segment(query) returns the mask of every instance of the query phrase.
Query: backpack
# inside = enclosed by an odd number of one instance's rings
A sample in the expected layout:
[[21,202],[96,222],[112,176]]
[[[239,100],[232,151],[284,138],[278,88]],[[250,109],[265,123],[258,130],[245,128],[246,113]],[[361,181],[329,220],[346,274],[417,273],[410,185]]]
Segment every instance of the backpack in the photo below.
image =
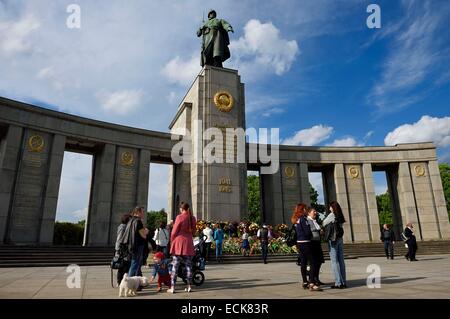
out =
[[286,244],[291,247],[296,245],[297,243],[297,236],[295,224],[294,226],[293,224],[291,228],[286,235],[285,240]]

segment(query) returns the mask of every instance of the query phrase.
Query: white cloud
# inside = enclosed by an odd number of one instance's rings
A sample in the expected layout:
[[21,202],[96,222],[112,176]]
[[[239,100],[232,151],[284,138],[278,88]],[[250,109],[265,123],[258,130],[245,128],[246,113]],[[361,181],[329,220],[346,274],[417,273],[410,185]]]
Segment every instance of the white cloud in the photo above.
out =
[[77,210],[69,214],[71,215],[77,219],[79,220],[86,219],[88,213],[88,209],[86,206],[85,208]]
[[346,147],[359,146],[363,146],[363,144],[358,142],[352,137],[345,137],[347,138],[338,139],[334,140],[329,146],[335,146]]
[[126,115],[135,111],[141,102],[144,92],[141,90],[120,90],[112,92],[101,91],[96,94],[96,96],[101,103],[103,110],[113,112],[120,115]]
[[271,117],[273,115],[280,114],[284,113],[285,110],[281,108],[275,107],[264,111],[264,112],[261,113],[261,116],[266,117]]
[[259,20],[253,19],[247,22],[244,28],[244,35],[236,41],[231,41],[230,46],[235,61],[233,62],[242,68],[261,69],[266,69],[278,75],[282,75],[290,69],[299,51],[298,45],[296,40],[287,40],[280,37],[280,31],[270,22],[262,24]]
[[311,145],[315,145],[329,138],[333,131],[333,127],[321,125],[316,125],[310,128],[298,131],[292,136],[284,139],[282,143],[286,145],[300,145],[304,146]]
[[54,75],[53,67],[49,66],[51,67],[48,67],[40,69],[37,75],[38,78],[41,79],[46,79]]
[[178,56],[169,61],[163,68],[161,72],[171,83],[177,83],[183,85],[189,84],[194,81],[195,78],[201,69],[200,62],[200,58],[197,56],[192,56],[188,61],[184,61]]
[[388,190],[387,186],[384,184],[375,184],[375,194],[378,195],[386,193]]
[[429,142],[432,141],[439,147],[446,147],[450,146],[450,117],[437,118],[424,115],[419,121],[412,124],[403,124],[387,134],[384,140],[385,145],[394,145],[400,143]]
[[0,51],[8,56],[12,55],[16,53],[20,53],[30,51],[31,47],[27,40],[27,38],[31,32],[39,28],[40,24],[38,20],[32,15],[29,15],[16,22],[0,22]]
[[371,137],[374,133],[374,131],[372,130],[368,132],[367,132],[363,139],[365,145],[367,142]]
[[[370,104],[375,105],[379,114],[391,113],[414,103],[424,98],[430,91],[430,87],[426,81],[429,77],[438,77],[437,83],[443,82],[443,78],[440,74],[448,69],[448,59],[444,62],[445,53],[439,46],[443,43],[441,37],[446,31],[441,29],[449,14],[450,10],[449,6],[439,7],[428,1],[408,1],[403,4],[408,7],[405,10],[405,17],[398,23],[388,26],[386,30],[392,30],[396,32],[385,32],[378,38],[383,38],[387,36],[394,36],[386,58],[383,64],[381,77],[372,89],[367,98]],[[447,67],[438,66],[445,63]],[[423,83],[424,87],[416,88]]]

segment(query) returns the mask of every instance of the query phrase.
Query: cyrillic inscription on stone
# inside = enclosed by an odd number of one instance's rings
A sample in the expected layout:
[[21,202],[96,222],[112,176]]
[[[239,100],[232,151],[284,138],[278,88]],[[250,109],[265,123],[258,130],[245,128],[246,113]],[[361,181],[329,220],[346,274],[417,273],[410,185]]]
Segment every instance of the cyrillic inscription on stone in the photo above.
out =
[[227,178],[221,178],[219,181],[219,192],[231,193],[232,191],[231,187],[232,183],[231,184],[231,179]]
[[135,196],[136,180],[136,172],[133,167],[127,166],[129,167],[119,167],[118,172],[118,180],[116,188],[116,197],[119,202],[126,202],[133,201]]
[[23,161],[24,165],[31,167],[41,167],[42,165],[43,160],[42,159],[41,154],[35,153],[26,153],[25,155],[24,153]]

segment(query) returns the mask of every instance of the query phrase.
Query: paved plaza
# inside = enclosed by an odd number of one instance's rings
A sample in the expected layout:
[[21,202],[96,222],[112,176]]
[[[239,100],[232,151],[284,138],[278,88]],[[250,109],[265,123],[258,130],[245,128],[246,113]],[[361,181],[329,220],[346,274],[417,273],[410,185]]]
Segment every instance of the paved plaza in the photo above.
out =
[[[387,260],[380,257],[361,258],[346,260],[349,289],[340,290],[330,289],[328,284],[321,292],[310,292],[301,288],[299,267],[292,263],[244,264],[220,264],[208,265],[205,271],[206,280],[201,287],[195,287],[195,291],[190,293],[184,292],[184,284],[180,281],[176,295],[155,292],[155,283],[144,289],[134,298],[166,299],[173,298],[192,299],[201,298],[223,298],[227,299],[252,298],[382,298],[390,299],[397,298],[450,298],[450,255],[431,255],[429,256],[419,256],[419,262],[409,262],[404,259]],[[81,288],[69,289],[65,283],[69,274],[64,267],[28,268],[0,268],[0,298],[81,298],[85,299],[110,298],[118,298],[118,289],[112,289],[110,282],[110,270],[108,266],[81,266]],[[381,269],[381,288],[369,289],[366,284],[368,275],[367,267],[372,264],[378,264]],[[321,279],[324,283],[331,284],[333,280],[329,260],[322,267]],[[151,270],[143,267],[144,275],[149,276]]]

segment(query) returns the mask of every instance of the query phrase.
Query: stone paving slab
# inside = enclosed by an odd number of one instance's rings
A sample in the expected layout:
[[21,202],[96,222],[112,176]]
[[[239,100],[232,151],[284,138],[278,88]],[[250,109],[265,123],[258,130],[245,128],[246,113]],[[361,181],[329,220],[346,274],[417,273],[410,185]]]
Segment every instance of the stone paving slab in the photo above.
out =
[[[450,255],[434,255],[432,256],[420,256],[419,262],[409,262],[404,259],[387,260],[380,257],[372,257],[346,260],[348,289],[340,290],[329,289],[333,281],[329,260],[323,265],[320,277],[324,283],[328,283],[321,292],[311,292],[301,288],[299,267],[291,263],[246,264],[220,264],[208,265],[204,272],[206,279],[202,287],[194,287],[194,291],[190,293],[184,292],[184,285],[180,280],[175,294],[155,293],[155,283],[139,292],[135,299],[238,299],[269,298],[274,299],[297,298],[330,298],[349,299],[368,298],[373,299],[420,298],[445,299],[450,298]],[[0,298],[36,299],[118,299],[118,288],[112,288],[110,282],[110,269],[106,266],[81,266],[81,288],[68,289],[66,282],[69,275],[63,267],[3,268],[0,273]],[[369,289],[366,284],[368,275],[367,266],[377,264],[381,271],[381,288]],[[150,277],[150,268],[143,268],[143,274]]]

